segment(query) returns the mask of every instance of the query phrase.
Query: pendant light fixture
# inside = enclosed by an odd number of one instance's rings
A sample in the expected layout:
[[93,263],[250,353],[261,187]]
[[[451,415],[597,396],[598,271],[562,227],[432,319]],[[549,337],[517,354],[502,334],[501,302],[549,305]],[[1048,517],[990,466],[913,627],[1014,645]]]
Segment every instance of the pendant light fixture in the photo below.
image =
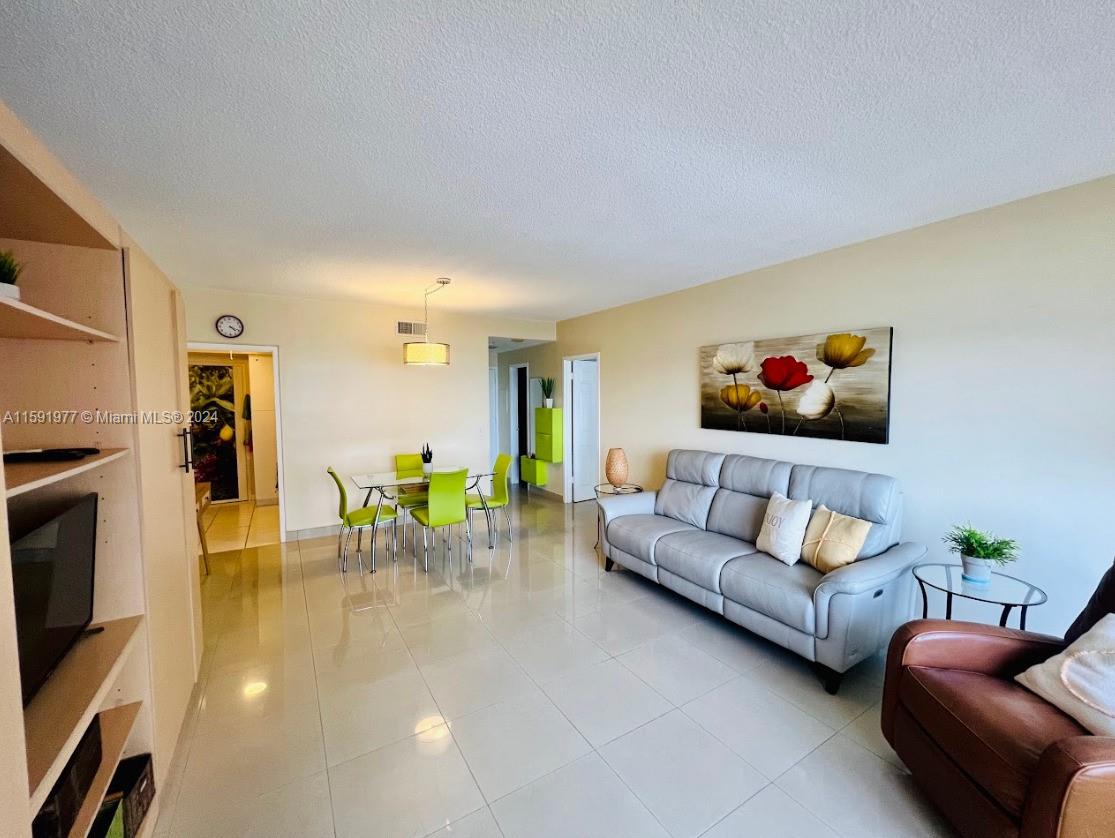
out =
[[407,342],[403,344],[404,365],[441,366],[448,366],[450,362],[450,346],[446,343],[430,342],[430,336],[428,309],[428,300],[429,296],[441,290],[450,284],[451,280],[445,276],[437,279],[435,284],[426,289],[424,293],[424,315],[425,335],[423,341]]

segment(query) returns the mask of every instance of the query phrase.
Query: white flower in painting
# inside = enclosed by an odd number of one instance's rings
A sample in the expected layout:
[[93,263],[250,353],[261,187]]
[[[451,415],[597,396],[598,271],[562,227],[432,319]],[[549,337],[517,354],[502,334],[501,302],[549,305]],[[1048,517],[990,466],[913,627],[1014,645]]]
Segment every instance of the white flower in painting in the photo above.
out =
[[832,411],[836,403],[836,397],[834,391],[828,384],[818,381],[813,381],[803,393],[797,406],[797,411],[805,420],[817,420],[825,417]]
[[746,342],[720,345],[713,360],[713,366],[716,372],[726,375],[732,375],[750,372],[755,368],[754,342]]

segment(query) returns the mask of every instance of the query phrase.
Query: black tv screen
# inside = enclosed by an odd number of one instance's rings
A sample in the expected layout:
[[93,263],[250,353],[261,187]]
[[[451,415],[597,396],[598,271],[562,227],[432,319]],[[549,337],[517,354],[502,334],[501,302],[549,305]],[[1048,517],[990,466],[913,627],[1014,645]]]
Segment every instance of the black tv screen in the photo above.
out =
[[93,493],[67,503],[61,511],[56,508],[40,514],[30,527],[15,522],[16,530],[10,525],[12,569],[23,702],[25,707],[92,620],[96,532],[97,494]]

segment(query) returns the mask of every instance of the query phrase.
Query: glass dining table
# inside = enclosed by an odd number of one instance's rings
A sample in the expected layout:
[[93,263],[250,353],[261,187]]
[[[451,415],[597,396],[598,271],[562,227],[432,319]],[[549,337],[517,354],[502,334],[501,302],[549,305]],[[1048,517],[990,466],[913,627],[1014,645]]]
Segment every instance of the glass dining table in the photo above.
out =
[[[371,548],[371,565],[375,568],[375,529],[379,524],[383,502],[397,499],[406,489],[427,487],[431,476],[416,470],[392,470],[380,472],[351,474],[350,479],[357,488],[366,492],[364,502],[365,507],[369,506],[374,493],[378,493]],[[433,472],[449,472],[467,470],[466,491],[475,491],[481,480],[493,477],[495,472],[489,465],[479,469],[462,466],[439,466],[434,467]],[[491,513],[487,506],[485,492],[479,492],[483,509],[490,531],[491,527]]]

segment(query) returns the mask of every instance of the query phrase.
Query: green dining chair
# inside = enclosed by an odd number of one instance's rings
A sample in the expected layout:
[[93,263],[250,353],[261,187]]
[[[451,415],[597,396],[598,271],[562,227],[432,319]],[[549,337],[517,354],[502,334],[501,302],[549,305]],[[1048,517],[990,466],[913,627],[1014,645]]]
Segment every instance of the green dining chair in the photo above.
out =
[[509,513],[509,473],[512,460],[510,455],[500,453],[497,458],[493,470],[491,495],[485,496],[479,493],[466,495],[466,503],[470,517],[475,510],[479,509],[483,510],[487,523],[489,538],[489,549],[494,547],[496,532],[494,525],[495,521],[495,510],[502,509],[507,524],[509,544],[513,541],[511,520]]
[[[371,572],[375,573],[375,533],[377,508],[368,506],[349,512],[347,493],[343,481],[332,467],[328,467],[327,472],[335,483],[339,493],[339,515],[341,526],[338,538],[338,558],[341,572],[347,572],[347,564],[349,544],[353,530],[358,532],[357,556],[358,562],[358,570],[362,572],[363,566],[361,549],[363,529],[371,528]],[[384,528],[385,551],[390,541],[392,554],[397,559],[397,537],[396,522],[398,513],[393,507],[380,504],[378,510],[379,515],[378,524],[391,524],[390,539],[386,528]]]
[[464,524],[467,531],[469,561],[471,561],[472,534],[465,503],[465,490],[468,474],[467,468],[455,471],[433,472],[430,477],[427,505],[409,509],[411,517],[423,528],[424,568],[428,573],[429,542],[428,533],[443,527],[449,527],[448,540],[449,557],[452,558],[452,526]]
[[[406,531],[408,514],[410,509],[427,504],[428,493],[425,487],[404,487],[398,494],[396,504],[403,513],[402,551],[405,555],[406,549]],[[421,454],[395,454],[395,467],[398,477],[417,477],[423,475],[423,463]],[[412,550],[416,550],[413,519],[411,519],[412,539]]]

